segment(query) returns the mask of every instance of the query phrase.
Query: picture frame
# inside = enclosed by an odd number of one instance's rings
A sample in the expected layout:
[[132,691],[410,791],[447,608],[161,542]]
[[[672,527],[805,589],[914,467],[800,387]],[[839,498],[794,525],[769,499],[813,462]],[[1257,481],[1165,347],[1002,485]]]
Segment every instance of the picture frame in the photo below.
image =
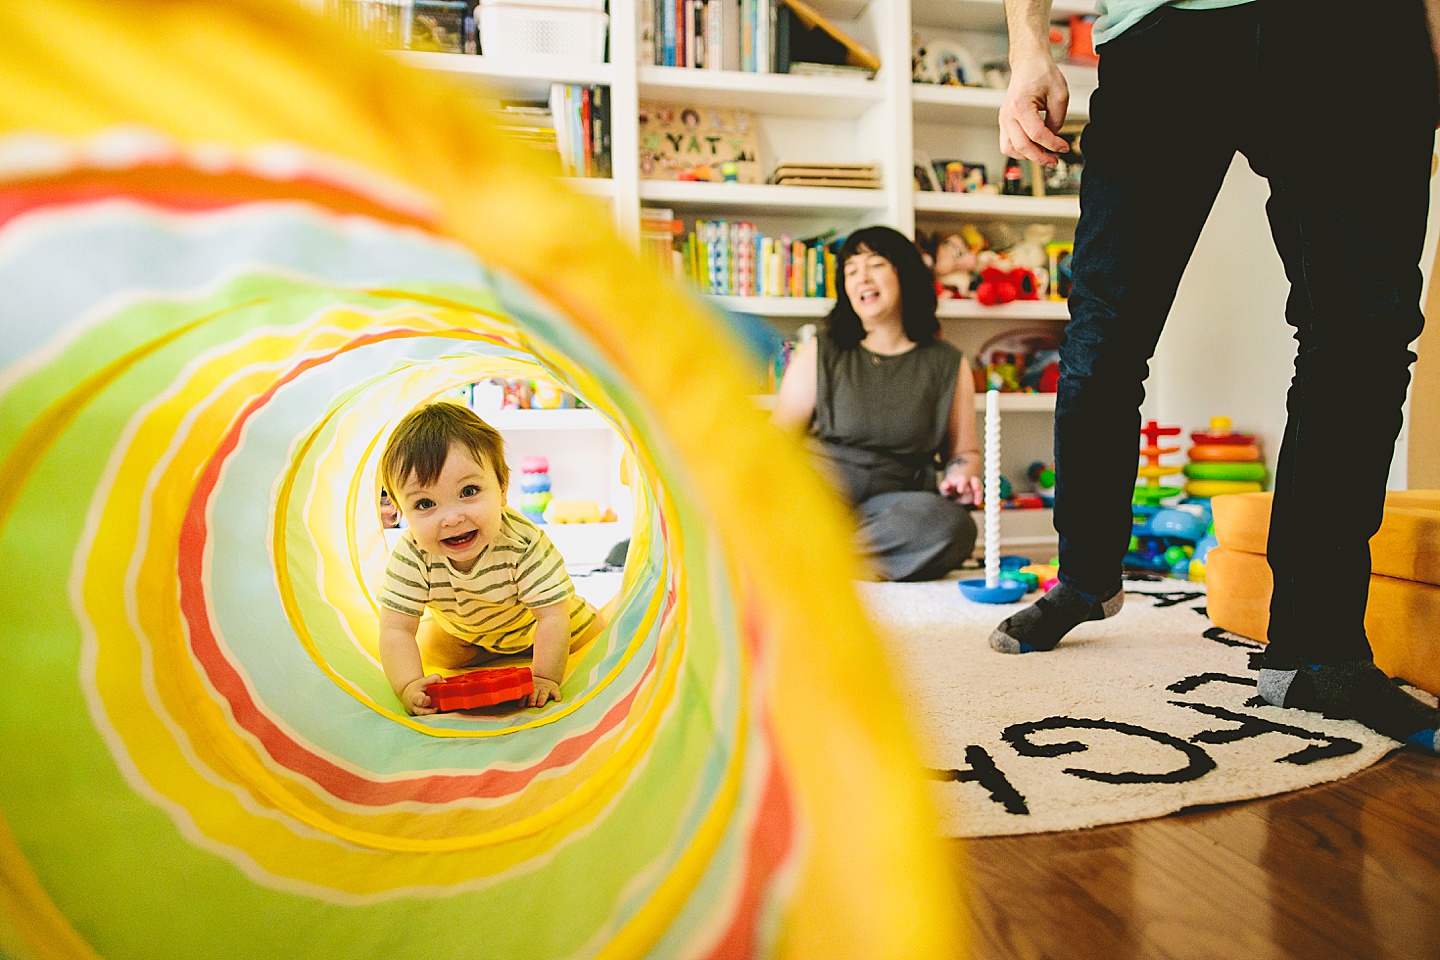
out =
[[923,151],[915,150],[913,156],[913,164],[912,173],[915,192],[941,192],[941,186],[936,176],[931,159]]
[[986,165],[960,160],[936,160],[931,165],[941,192],[962,193],[970,193],[985,192],[985,188],[990,182]]

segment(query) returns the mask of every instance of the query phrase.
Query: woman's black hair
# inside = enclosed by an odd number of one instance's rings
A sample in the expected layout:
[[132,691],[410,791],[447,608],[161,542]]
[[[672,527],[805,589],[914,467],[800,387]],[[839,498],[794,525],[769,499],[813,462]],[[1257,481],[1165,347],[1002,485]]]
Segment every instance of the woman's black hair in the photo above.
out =
[[866,334],[862,323],[849,300],[844,288],[844,268],[846,261],[862,250],[881,256],[892,264],[898,276],[904,332],[909,339],[918,345],[927,344],[937,336],[941,327],[936,315],[937,300],[932,274],[912,241],[894,228],[876,225],[859,229],[847,237],[836,258],[836,303],[826,319],[828,335],[838,349],[848,349],[858,345]]

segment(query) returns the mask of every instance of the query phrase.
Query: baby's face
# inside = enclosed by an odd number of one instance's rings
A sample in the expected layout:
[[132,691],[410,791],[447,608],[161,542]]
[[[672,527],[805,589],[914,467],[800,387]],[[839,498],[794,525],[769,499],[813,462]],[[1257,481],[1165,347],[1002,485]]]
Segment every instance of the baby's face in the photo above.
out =
[[499,535],[506,492],[498,482],[492,464],[477,462],[463,445],[453,444],[437,480],[427,486],[422,486],[412,472],[401,489],[398,504],[406,517],[416,544],[428,552],[445,557],[457,571],[470,572],[483,550]]

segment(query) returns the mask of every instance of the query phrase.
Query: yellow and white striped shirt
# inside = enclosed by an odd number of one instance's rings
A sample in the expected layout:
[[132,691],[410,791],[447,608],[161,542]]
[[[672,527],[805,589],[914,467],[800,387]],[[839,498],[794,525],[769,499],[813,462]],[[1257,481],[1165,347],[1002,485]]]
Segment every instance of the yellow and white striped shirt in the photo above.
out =
[[532,647],[535,618],[530,608],[547,606],[568,598],[580,599],[565,568],[564,559],[541,529],[519,512],[508,507],[503,512],[499,534],[482,552],[468,574],[457,571],[444,557],[428,553],[415,544],[407,532],[393,549],[378,598],[379,604],[408,616],[421,617],[427,609],[444,630],[460,639],[499,653],[516,653]]

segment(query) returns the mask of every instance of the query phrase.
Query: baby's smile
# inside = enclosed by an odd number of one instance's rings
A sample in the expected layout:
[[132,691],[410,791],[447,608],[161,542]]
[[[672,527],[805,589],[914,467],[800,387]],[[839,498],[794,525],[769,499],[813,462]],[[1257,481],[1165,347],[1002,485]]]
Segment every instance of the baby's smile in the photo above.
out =
[[472,530],[462,534],[442,539],[442,543],[453,549],[463,548],[470,545],[478,537],[478,530]]

